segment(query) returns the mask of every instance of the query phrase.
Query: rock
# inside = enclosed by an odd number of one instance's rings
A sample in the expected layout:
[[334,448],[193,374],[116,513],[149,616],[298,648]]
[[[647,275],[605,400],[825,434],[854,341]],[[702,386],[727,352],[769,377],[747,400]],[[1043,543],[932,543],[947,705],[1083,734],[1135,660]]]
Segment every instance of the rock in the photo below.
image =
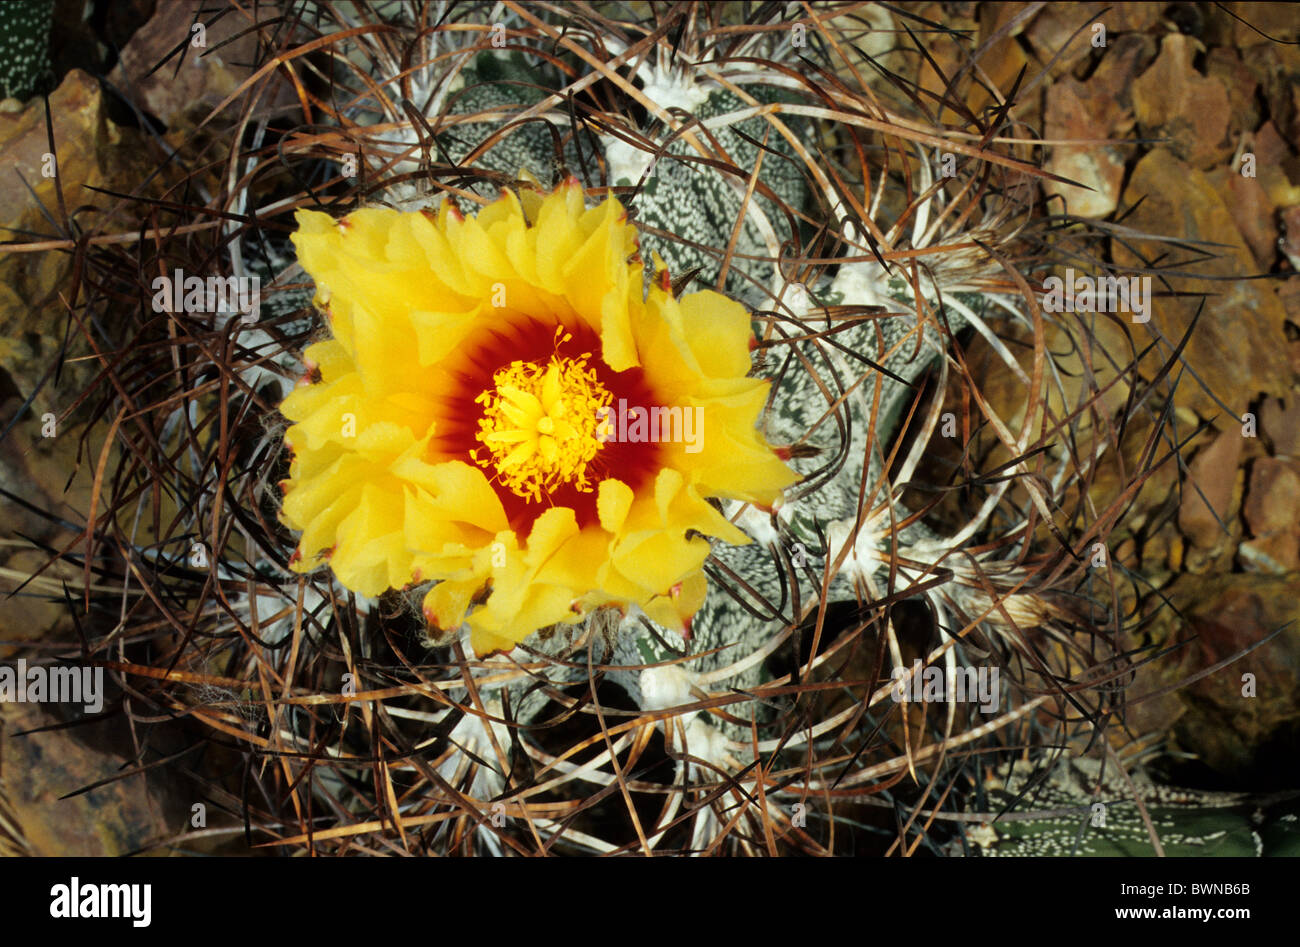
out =
[[[1254,770],[1256,776],[1278,766],[1294,768],[1293,762],[1261,755],[1261,750],[1272,745],[1279,753],[1296,734],[1300,716],[1295,697],[1300,678],[1300,630],[1295,623],[1297,602],[1300,598],[1300,575],[1270,576],[1237,573],[1206,576],[1182,576],[1171,592],[1171,598],[1198,638],[1190,645],[1193,668],[1210,667],[1291,622],[1291,626],[1265,645],[1236,662],[1188,686],[1180,695],[1186,708],[1175,729],[1180,746],[1198,755],[1211,768],[1226,775],[1245,776]],[[1254,696],[1248,696],[1247,681],[1254,684]]]
[[1179,529],[1197,547],[1211,549],[1219,545],[1227,533],[1225,528],[1230,524],[1233,493],[1243,446],[1243,438],[1239,429],[1231,428],[1219,434],[1207,445],[1201,448],[1191,461],[1189,477],[1183,485],[1181,502],[1178,514]]
[[1105,27],[1107,50],[1115,43],[1116,38],[1145,31],[1158,22],[1166,5],[1158,3],[1138,2],[1119,5],[1089,2],[1068,4],[1046,4],[1025,29],[1025,36],[1041,67],[1051,63],[1050,76],[1057,77],[1073,70],[1093,52],[1094,23]]
[[1271,269],[1278,252],[1278,230],[1275,220],[1275,209],[1269,194],[1257,178],[1247,177],[1232,168],[1222,167],[1208,173],[1207,178],[1215,190],[1226,195],[1230,206],[1237,210],[1235,217],[1243,237],[1250,249],[1258,273],[1266,273]]
[[[54,365],[69,315],[59,294],[70,301],[71,254],[65,251],[0,252],[0,427],[16,422],[0,445],[0,487],[70,523],[82,524],[89,508],[89,483],[94,471],[80,453],[89,404],[69,415],[67,409],[89,384],[100,365],[83,355],[80,331],[71,329],[69,355],[57,384],[53,375],[40,387]],[[135,229],[127,220],[107,220],[102,210],[120,202],[89,187],[132,192],[147,173],[144,152],[135,131],[120,129],[105,117],[99,84],[84,72],[73,70],[50,96],[58,163],[46,159],[48,144],[44,101],[34,100],[21,110],[0,113],[0,166],[6,169],[0,201],[0,226],[22,233],[51,234],[46,212],[58,215],[57,184],[81,231]],[[25,549],[19,533],[63,548],[73,536],[31,510],[5,500],[0,525],[0,562],[23,577],[48,555]],[[0,627],[7,629],[6,638],[31,637],[51,630],[62,607],[32,596],[40,586],[29,587],[22,597],[6,597],[23,579],[9,576],[0,588]],[[34,396],[30,409],[17,417],[23,403]],[[71,578],[62,566],[48,575]],[[84,283],[77,304],[84,305],[87,293]]]
[[[1122,138],[1129,136],[1134,124],[1130,91],[1135,75],[1154,57],[1155,43],[1151,38],[1140,34],[1126,34],[1111,38],[1099,65],[1086,83],[1067,76],[1050,86],[1046,94],[1044,137],[1049,140],[1065,138],[1093,139]],[[1044,192],[1063,196],[1071,213],[1092,218],[1106,217],[1117,205],[1126,161],[1134,145],[1054,146],[1045,168],[1091,187],[1092,192],[1048,181],[1043,183]]]
[[1229,117],[1230,129],[1234,134],[1255,129],[1259,125],[1260,111],[1256,96],[1258,84],[1251,69],[1243,62],[1239,50],[1220,46],[1210,49],[1206,63],[1207,75],[1223,84],[1228,96],[1230,107]]
[[1260,427],[1262,431],[1272,443],[1274,455],[1285,459],[1300,460],[1300,398],[1291,398],[1289,404],[1281,399],[1266,399],[1260,407]]
[[1250,551],[1243,549],[1240,554],[1250,563],[1258,564],[1268,560],[1272,568],[1256,570],[1281,573],[1300,570],[1300,475],[1294,462],[1267,457],[1256,460],[1252,466],[1243,512],[1251,534]]
[[[1169,734],[1176,740],[1173,749],[1189,752],[1222,778],[1257,789],[1294,786],[1294,741],[1300,734],[1300,710],[1295,700],[1300,674],[1300,628],[1296,624],[1296,601],[1300,599],[1300,575],[1279,576],[1221,571],[1205,575],[1184,574],[1146,602],[1144,621],[1150,644],[1162,649],[1183,642],[1162,659],[1141,665],[1128,691],[1131,701],[1125,711],[1125,727],[1134,734]],[[1260,641],[1289,622],[1294,624],[1249,654],[1196,682],[1183,684],[1191,676]]]
[[1300,34],[1300,18],[1297,18],[1295,4],[1288,2],[1253,2],[1232,4],[1239,19],[1234,20],[1234,46],[1245,47],[1277,41],[1295,40]]
[[1279,246],[1294,270],[1300,271],[1300,205],[1284,208],[1280,214],[1283,226],[1283,235],[1279,240]]
[[[1224,415],[1224,406],[1239,417],[1260,394],[1279,396],[1291,390],[1293,375],[1286,350],[1285,315],[1276,281],[1241,279],[1257,271],[1255,260],[1236,223],[1235,213],[1207,176],[1179,160],[1168,149],[1156,148],[1140,159],[1125,190],[1124,203],[1128,208],[1142,202],[1123,222],[1134,231],[1220,244],[1208,249],[1216,255],[1203,261],[1187,251],[1178,251],[1177,271],[1195,273],[1198,277],[1168,277],[1175,291],[1185,294],[1206,293],[1203,312],[1182,356],[1201,381],[1184,374],[1174,402],[1206,418]],[[1152,279],[1152,329],[1157,327],[1171,348],[1184,335],[1201,302],[1199,295],[1161,296],[1159,282]],[[1134,267],[1171,252],[1169,245],[1141,239],[1131,241],[1132,249],[1112,240],[1113,256],[1119,266]],[[1153,351],[1143,365],[1148,378],[1158,363]],[[1135,335],[1141,338],[1142,326],[1134,326]],[[1217,398],[1204,391],[1207,385]]]
[[1227,90],[1220,79],[1201,76],[1193,67],[1193,58],[1202,45],[1194,38],[1178,34],[1164,36],[1159,55],[1151,67],[1134,82],[1132,92],[1135,113],[1143,134],[1148,137],[1169,137],[1171,141],[1168,147],[1182,160],[1199,169],[1206,169],[1222,162],[1232,152],[1226,136],[1229,124],[1229,100]]
[[[1005,94],[1009,93],[1020,70],[1028,66],[1026,76],[1032,75],[1034,70],[1018,38],[1026,25],[1023,21],[1012,28],[986,48],[978,63],[991,81],[991,85]],[[976,14],[979,24],[979,48],[1024,10],[1019,4],[980,4]],[[982,109],[1000,104],[1000,100],[996,101],[984,84],[972,83],[966,95],[967,106],[977,113]]]
[[[51,234],[46,212],[58,213],[55,178],[43,172],[56,173],[68,209],[80,208],[77,220],[83,233],[98,226],[115,227],[91,208],[112,206],[117,199],[88,190],[89,186],[120,191],[134,190],[147,171],[136,133],[120,129],[105,117],[99,84],[84,72],[73,70],[49,97],[58,159],[45,158],[49,150],[43,101],[33,100],[19,113],[0,113],[0,167],[7,169],[0,189],[0,227],[20,233]],[[53,361],[68,315],[58,295],[67,288],[72,256],[65,252],[0,252],[0,370],[6,371],[23,398],[29,397]],[[93,361],[65,362],[62,378],[65,392],[76,393],[98,368]],[[57,394],[51,381],[33,404],[36,416],[50,410],[59,415],[71,397]],[[35,199],[23,185],[23,179],[35,191]],[[79,332],[73,331],[74,356]]]
[[129,764],[112,746],[121,739],[121,716],[104,719],[88,726],[13,736],[14,732],[54,726],[62,721],[40,705],[16,704],[7,706],[0,719],[3,724],[3,756],[8,800],[33,855],[95,857],[124,855],[156,839],[172,836],[187,826],[182,812],[174,806],[165,809],[142,775],[130,776],[70,798],[61,798],[97,781],[109,779]]
[[1282,138],[1273,122],[1264,123],[1248,140],[1248,149],[1256,156],[1256,174],[1274,206],[1285,207],[1300,204],[1300,186],[1292,181],[1300,181],[1300,168],[1292,178],[1288,171],[1293,162],[1289,146]]
[[[1076,187],[1046,180],[1042,186],[1045,192],[1062,196],[1070,213],[1089,218],[1101,218],[1110,214],[1117,205],[1124,172],[1125,159],[1118,146],[1089,144],[1076,146],[1054,145],[1045,170],[1078,182],[1086,187]],[[1112,130],[1119,123],[1122,112],[1111,96],[1093,93],[1090,87],[1067,76],[1049,88],[1046,95],[1045,136],[1048,140],[1067,139],[1102,139],[1110,137]]]
[[[120,60],[110,77],[117,87],[134,92],[141,107],[155,116],[170,129],[180,123],[198,124],[252,73],[249,65],[256,61],[258,35],[240,16],[230,15],[221,18],[205,29],[205,48],[187,46],[184,50],[184,62],[176,69],[180,55],[167,59],[179,44],[194,40],[191,25],[212,19],[197,14],[203,7],[201,0],[170,0],[159,4],[152,18],[136,32],[122,52]],[[245,35],[217,50],[217,46],[244,31]],[[165,65],[150,74],[154,66],[165,59]]]

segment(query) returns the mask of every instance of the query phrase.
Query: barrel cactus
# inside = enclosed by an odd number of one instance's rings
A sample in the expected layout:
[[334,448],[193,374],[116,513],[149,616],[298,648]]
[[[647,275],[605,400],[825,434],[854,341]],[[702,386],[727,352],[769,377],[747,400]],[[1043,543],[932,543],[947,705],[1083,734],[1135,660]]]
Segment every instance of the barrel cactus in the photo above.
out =
[[0,98],[15,98],[24,100],[37,93],[51,79],[50,35],[53,24],[54,0],[12,0],[0,6],[0,64]]
[[[211,205],[224,210],[185,244],[141,243],[126,273],[170,270],[176,256],[261,285],[260,311],[145,312],[115,377],[198,379],[182,400],[149,396],[160,466],[127,456],[114,483],[118,503],[143,503],[143,479],[163,473],[158,495],[174,506],[132,568],[165,594],[148,598],[176,640],[140,644],[131,666],[167,666],[149,699],[268,755],[253,821],[277,846],[321,851],[827,853],[848,837],[860,850],[972,853],[979,819],[928,817],[988,803],[987,778],[999,770],[1004,790],[1021,747],[1085,746],[1116,709],[1131,671],[1115,571],[1094,552],[1120,513],[1092,507],[1085,484],[1112,444],[1099,416],[1097,384],[1061,369],[1062,354],[1088,359],[1092,330],[1080,315],[1043,312],[1039,288],[1058,220],[1034,217],[1033,182],[1042,175],[1021,146],[997,144],[1003,112],[943,127],[869,86],[828,23],[782,7],[688,4],[640,15],[606,3],[581,9],[432,3],[359,8],[313,3],[279,35],[281,70],[261,72],[248,97],[303,88],[301,127],[254,109]],[[708,553],[699,573],[641,600],[599,587],[542,627],[475,639],[475,618],[508,593],[505,562],[526,549],[464,551],[463,572],[348,571],[361,558],[381,570],[412,551],[368,520],[366,535],[331,493],[299,517],[305,446],[332,435],[306,430],[301,404],[335,379],[337,364],[303,352],[340,354],[370,292],[380,305],[389,269],[347,270],[361,258],[391,262],[484,217],[501,228],[569,200],[574,215],[616,206],[625,211],[636,306],[719,299],[696,323],[715,332],[739,311],[750,365],[727,383],[768,394],[747,434],[790,474],[774,495],[721,488],[698,499],[702,527],[679,528],[671,543]],[[356,384],[398,392],[406,353],[396,343]],[[966,353],[978,345],[1009,381],[995,399]],[[471,428],[505,402],[457,401]],[[969,455],[945,472],[933,448],[944,441]],[[581,365],[620,373],[608,345]],[[519,365],[511,385],[548,383]],[[700,342],[698,361],[735,359]],[[374,445],[395,428],[356,431]]]

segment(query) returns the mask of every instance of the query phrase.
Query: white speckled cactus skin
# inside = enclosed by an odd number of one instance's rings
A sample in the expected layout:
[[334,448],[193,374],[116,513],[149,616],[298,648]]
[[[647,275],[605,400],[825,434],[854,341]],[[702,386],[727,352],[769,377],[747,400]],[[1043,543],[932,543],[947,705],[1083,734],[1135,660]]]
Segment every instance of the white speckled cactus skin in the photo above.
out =
[[54,8],[54,0],[9,0],[0,6],[0,98],[25,99],[34,94],[49,75],[51,67],[49,48]]

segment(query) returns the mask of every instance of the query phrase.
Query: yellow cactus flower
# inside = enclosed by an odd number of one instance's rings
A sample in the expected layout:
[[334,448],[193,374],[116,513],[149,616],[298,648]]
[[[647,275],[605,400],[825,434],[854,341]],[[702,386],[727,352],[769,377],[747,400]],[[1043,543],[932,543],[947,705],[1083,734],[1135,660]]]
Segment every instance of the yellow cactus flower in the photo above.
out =
[[337,221],[322,213],[300,210],[293,239],[333,334],[305,350],[309,373],[281,405],[292,455],[281,519],[302,536],[290,568],[306,573],[328,562],[340,584],[365,596],[426,581],[436,582],[423,600],[425,617],[436,629],[453,630],[468,622],[477,654],[509,649],[539,627],[578,620],[593,607],[635,603],[668,628],[686,629],[704,597],[708,535],[736,544],[750,541],[707,501],[724,497],[770,506],[796,477],[755,429],[770,386],[748,375],[751,320],[741,305],[709,290],[673,298],[662,263],[646,291],[635,231],[615,198],[588,209],[576,179],[548,194],[507,192],[469,218],[444,201],[435,213],[361,209]]

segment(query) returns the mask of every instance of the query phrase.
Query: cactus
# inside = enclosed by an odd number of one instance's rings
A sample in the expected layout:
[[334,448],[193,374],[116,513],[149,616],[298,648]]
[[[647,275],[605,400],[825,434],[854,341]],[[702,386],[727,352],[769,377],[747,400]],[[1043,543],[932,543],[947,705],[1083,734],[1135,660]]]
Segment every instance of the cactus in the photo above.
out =
[[54,0],[10,0],[0,6],[0,74],[0,98],[14,98],[25,100],[40,91],[50,78],[51,64],[49,47],[54,8]]
[[1141,809],[1156,830],[1161,854],[1170,857],[1246,857],[1294,855],[1297,849],[1294,793],[1271,799],[1255,799],[1243,793],[1207,792],[1174,788],[1156,783],[1142,768],[1134,772],[1134,793],[1114,770],[1104,773],[1095,760],[1074,759],[1052,769],[1045,780],[1035,779],[1032,765],[1018,762],[1006,781],[996,780],[987,786],[992,805],[1001,810],[1023,792],[1031,801],[999,820],[986,823],[972,851],[990,857],[1085,855],[1091,857],[1149,857],[1157,854]]
[[[1084,319],[1041,313],[1030,284],[1047,265],[1052,222],[1033,221],[1015,195],[1041,171],[972,117],[967,128],[926,127],[914,111],[850,82],[827,43],[792,48],[777,7],[765,4],[748,23],[722,6],[686,5],[640,20],[618,12],[504,12],[488,4],[383,6],[389,30],[355,34],[347,5],[309,5],[298,34],[284,33],[284,62],[329,80],[316,126],[290,131],[258,113],[231,164],[220,234],[105,251],[90,262],[107,283],[155,271],[173,256],[263,281],[263,319],[250,327],[228,313],[142,313],[127,331],[113,378],[217,379],[174,399],[148,394],[149,445],[133,440],[112,482],[111,519],[143,502],[145,476],[173,506],[153,542],[127,542],[160,620],[175,641],[139,644],[138,663],[182,669],[204,688],[147,678],[148,700],[275,756],[252,818],[266,826],[292,820],[302,831],[271,829],[281,846],[350,851],[528,852],[533,850],[724,852],[829,851],[832,819],[867,820],[873,805],[913,813],[981,794],[981,755],[1000,759],[1093,736],[1118,706],[1131,671],[1112,570],[1093,571],[1088,558],[1120,513],[1104,509],[1082,524],[1088,479],[1113,443],[1085,419],[1098,401],[1096,383],[1070,395],[1048,334],[1085,352],[1092,335]],[[421,209],[443,197],[487,200],[501,187],[547,186],[575,174],[590,195],[617,194],[641,229],[641,253],[661,256],[679,293],[688,282],[725,291],[752,311],[755,372],[773,383],[763,428],[802,478],[773,510],[723,506],[753,543],[713,546],[707,594],[685,637],[634,609],[609,609],[536,633],[512,652],[476,660],[464,640],[430,638],[416,610],[420,589],[396,589],[372,601],[350,595],[325,570],[300,579],[285,568],[295,541],[274,520],[287,459],[274,409],[304,370],[298,356],[323,330],[284,236],[293,205],[343,212],[362,203]],[[966,399],[965,428],[987,428],[1006,461],[943,481],[928,460],[945,429],[944,393]],[[912,660],[1004,682],[980,709],[949,686],[934,707],[893,699],[911,684]],[[986,399],[964,354],[977,338],[1019,383],[1020,417],[1011,424]],[[888,850],[966,851],[964,822],[907,819]],[[287,54],[303,36],[349,34],[336,56],[300,63]],[[919,497],[960,493],[971,504],[955,522]],[[212,539],[210,568],[184,567],[192,543]],[[938,177],[939,142],[962,156],[956,177]],[[265,97],[284,74],[269,70],[245,94]],[[355,179],[337,172],[349,154],[362,162]],[[1004,852],[1033,824],[997,836]]]

